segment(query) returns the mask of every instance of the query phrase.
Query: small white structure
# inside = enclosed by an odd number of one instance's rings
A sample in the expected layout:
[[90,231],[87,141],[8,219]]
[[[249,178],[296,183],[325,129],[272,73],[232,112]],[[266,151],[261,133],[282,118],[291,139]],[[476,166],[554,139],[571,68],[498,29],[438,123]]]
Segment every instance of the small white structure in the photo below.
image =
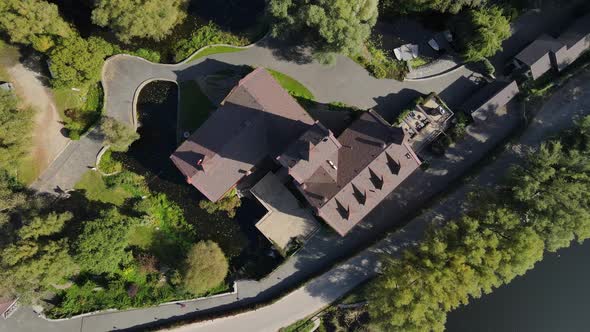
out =
[[416,58],[419,54],[419,49],[417,44],[406,44],[394,49],[394,53],[397,59],[401,61],[408,61]]
[[0,82],[0,90],[7,91],[12,91],[14,88],[13,84],[8,82]]

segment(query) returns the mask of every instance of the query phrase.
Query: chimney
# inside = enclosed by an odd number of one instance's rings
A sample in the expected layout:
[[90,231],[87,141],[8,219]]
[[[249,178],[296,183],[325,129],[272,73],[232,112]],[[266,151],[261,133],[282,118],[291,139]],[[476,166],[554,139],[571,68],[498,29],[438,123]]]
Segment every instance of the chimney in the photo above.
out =
[[187,176],[186,181],[188,184],[192,184],[192,179],[191,178]]
[[196,165],[197,163],[197,166],[201,166],[203,161],[203,158],[201,158],[197,161]]

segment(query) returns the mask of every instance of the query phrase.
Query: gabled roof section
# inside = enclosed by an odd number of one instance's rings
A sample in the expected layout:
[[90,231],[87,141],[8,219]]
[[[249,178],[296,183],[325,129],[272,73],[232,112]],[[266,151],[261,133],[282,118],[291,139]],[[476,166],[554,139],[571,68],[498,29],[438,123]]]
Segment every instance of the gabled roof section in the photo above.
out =
[[320,167],[325,163],[329,164],[330,168],[336,169],[338,160],[334,156],[341,146],[337,139],[333,136],[332,132],[326,128],[321,123],[317,122],[300,136],[297,140],[293,142],[285,152],[276,159],[287,169],[289,173],[298,183],[302,183],[310,177]]
[[327,163],[322,163],[308,179],[298,187],[319,215],[339,233],[343,236],[359,222],[396,187],[420,165],[419,159],[404,140],[404,134],[401,128],[393,127],[373,111],[367,111],[337,138],[342,146],[334,153],[332,158],[338,161],[335,169]]
[[538,61],[549,54],[552,51],[556,51],[563,47],[563,44],[554,38],[546,34],[543,34],[538,38],[531,43],[524,49],[516,55],[516,59],[531,67]]
[[265,69],[259,68],[248,75],[230,92],[221,105],[200,128],[191,135],[172,155],[171,159],[191,184],[203,193],[210,201],[217,201],[236,185],[243,177],[247,176],[252,168],[267,156],[276,157],[295,139],[315,123],[304,109],[283,89]]

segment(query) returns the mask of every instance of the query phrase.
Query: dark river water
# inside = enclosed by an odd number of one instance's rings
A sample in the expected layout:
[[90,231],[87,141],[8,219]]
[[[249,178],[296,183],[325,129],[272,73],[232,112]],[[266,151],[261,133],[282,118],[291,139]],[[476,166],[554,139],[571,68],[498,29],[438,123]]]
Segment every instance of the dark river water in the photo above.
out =
[[543,260],[536,265],[534,269],[523,276],[515,279],[510,283],[479,299],[474,300],[467,306],[462,307],[448,315],[447,326],[447,331],[576,331],[590,331],[590,241],[585,241],[582,245],[574,244],[569,248],[561,250],[557,253],[546,254]]

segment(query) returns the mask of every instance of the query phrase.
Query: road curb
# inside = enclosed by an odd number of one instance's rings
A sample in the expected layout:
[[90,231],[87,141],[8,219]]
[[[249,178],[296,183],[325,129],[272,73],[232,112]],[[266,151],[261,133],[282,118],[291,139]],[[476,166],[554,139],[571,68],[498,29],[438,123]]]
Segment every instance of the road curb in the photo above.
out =
[[460,69],[465,67],[465,64],[458,64],[456,66],[439,73],[419,78],[406,78],[405,77],[404,82],[416,82],[425,81],[442,77],[448,74],[450,74]]

